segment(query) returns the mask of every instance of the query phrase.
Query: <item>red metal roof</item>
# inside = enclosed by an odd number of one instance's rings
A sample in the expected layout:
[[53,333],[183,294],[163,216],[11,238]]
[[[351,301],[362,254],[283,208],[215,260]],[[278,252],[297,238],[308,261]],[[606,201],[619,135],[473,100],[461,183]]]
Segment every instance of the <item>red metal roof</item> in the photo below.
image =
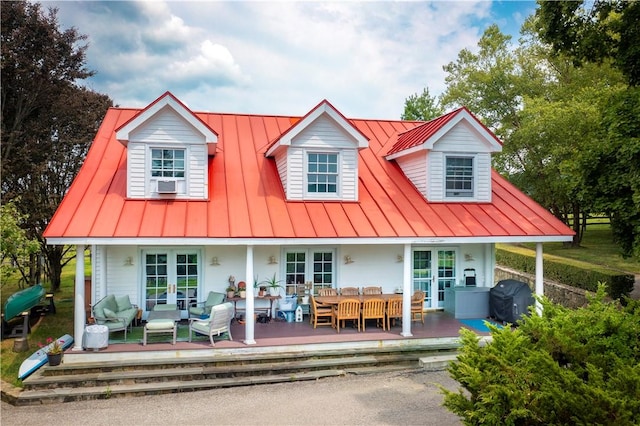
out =
[[[570,236],[574,233],[560,221],[496,173],[492,174],[493,201],[489,203],[429,203],[406,178],[397,164],[384,158],[391,147],[403,141],[403,132],[416,128],[416,122],[348,119],[369,141],[369,148],[359,150],[359,202],[286,201],[274,158],[265,158],[264,154],[272,142],[301,119],[296,117],[209,113],[196,113],[197,117],[219,135],[216,155],[209,158],[209,200],[135,200],[126,198],[126,148],[116,140],[115,132],[142,110],[111,108],[107,113],[78,175],[44,233],[46,238],[78,239],[83,238],[313,238],[472,238],[545,237]],[[455,112],[422,125],[420,131],[435,132]]]

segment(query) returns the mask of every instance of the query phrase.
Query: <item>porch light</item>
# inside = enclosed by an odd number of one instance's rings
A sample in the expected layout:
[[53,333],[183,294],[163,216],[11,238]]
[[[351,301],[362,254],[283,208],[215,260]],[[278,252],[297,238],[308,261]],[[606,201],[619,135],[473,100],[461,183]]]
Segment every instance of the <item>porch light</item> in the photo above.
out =
[[351,257],[350,255],[346,255],[344,258],[344,260],[345,264],[349,264],[354,263],[354,262]]
[[473,261],[475,260],[473,256],[471,254],[467,253],[465,254],[464,255],[465,261],[470,262],[468,261]]
[[211,266],[219,266],[220,264],[217,256],[213,256],[210,263]]
[[273,264],[277,264],[278,263],[275,256],[273,255],[272,254],[269,258],[269,260],[268,264],[273,265]]
[[130,256],[129,256],[125,258],[124,266],[133,266],[133,258]]
[[398,263],[402,263],[404,260],[403,256],[401,255],[397,255],[396,262]]

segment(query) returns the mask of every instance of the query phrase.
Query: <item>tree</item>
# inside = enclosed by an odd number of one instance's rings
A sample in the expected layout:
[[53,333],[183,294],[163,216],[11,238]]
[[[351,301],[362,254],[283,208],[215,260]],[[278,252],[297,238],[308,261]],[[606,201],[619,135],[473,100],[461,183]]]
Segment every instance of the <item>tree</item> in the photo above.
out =
[[85,69],[86,37],[78,34],[77,29],[59,30],[56,15],[58,10],[50,9],[45,15],[40,5],[24,2],[1,2],[2,100],[2,145],[1,149],[2,195],[5,200],[15,200],[19,212],[27,218],[23,225],[29,239],[39,239],[45,259],[53,291],[57,290],[66,251],[64,247],[47,245],[41,235],[78,171],[105,112],[112,103],[108,97],[79,86],[77,82],[92,76],[93,72]]
[[21,276],[20,281],[26,283],[31,281],[31,276],[36,273],[28,270],[25,266],[31,265],[30,259],[32,255],[38,254],[40,245],[37,240],[32,240],[28,239],[25,231],[20,225],[26,221],[27,217],[19,213],[13,201],[3,203],[0,207],[0,251],[1,261],[0,265],[2,282],[5,283],[18,272]]
[[444,114],[444,110],[440,106],[436,97],[430,95],[428,88],[424,88],[421,95],[415,94],[411,95],[405,100],[405,104],[403,113],[400,119],[405,120],[428,121],[438,117]]
[[534,313],[523,318],[516,329],[491,327],[492,341],[483,346],[479,346],[479,338],[470,330],[461,330],[462,344],[457,362],[450,365],[447,371],[464,388],[456,392],[441,388],[445,396],[444,406],[462,418],[465,424],[526,425],[555,424],[601,424],[634,425],[640,417],[640,302],[630,300],[624,308],[617,302],[605,301],[604,285],[599,290],[586,307],[571,311],[542,298],[543,312],[541,317]]
[[538,1],[539,6],[535,13],[538,32],[542,40],[550,44],[555,52],[570,56],[577,65],[587,62],[600,62],[606,59],[611,59],[627,78],[630,86],[637,86],[640,82],[640,15],[640,2],[624,0],[597,0],[590,2],[582,0],[557,2],[547,1]]

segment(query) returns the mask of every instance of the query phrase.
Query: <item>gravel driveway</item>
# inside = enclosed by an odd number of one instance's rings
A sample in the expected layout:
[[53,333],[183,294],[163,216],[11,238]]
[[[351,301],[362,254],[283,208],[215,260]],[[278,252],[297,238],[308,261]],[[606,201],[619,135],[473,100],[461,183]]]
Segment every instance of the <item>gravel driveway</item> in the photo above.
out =
[[167,424],[202,425],[318,425],[461,425],[457,417],[441,406],[443,398],[436,384],[441,384],[449,389],[458,389],[457,383],[450,378],[446,372],[420,372],[387,373],[329,378],[316,381],[242,387],[185,393],[77,402],[29,407],[15,407],[2,402],[1,420],[3,426],[22,425],[30,426],[56,424],[65,425],[163,425]]

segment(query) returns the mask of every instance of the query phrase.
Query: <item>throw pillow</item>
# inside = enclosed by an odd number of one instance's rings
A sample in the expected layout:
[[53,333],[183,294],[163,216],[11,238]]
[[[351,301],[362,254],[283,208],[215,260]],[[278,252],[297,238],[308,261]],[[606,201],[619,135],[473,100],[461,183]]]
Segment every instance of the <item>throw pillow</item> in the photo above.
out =
[[128,294],[123,296],[116,296],[115,300],[117,307],[118,312],[121,312],[132,308]]
[[104,313],[105,317],[110,319],[114,319],[118,318],[115,312],[107,308],[104,308]]

